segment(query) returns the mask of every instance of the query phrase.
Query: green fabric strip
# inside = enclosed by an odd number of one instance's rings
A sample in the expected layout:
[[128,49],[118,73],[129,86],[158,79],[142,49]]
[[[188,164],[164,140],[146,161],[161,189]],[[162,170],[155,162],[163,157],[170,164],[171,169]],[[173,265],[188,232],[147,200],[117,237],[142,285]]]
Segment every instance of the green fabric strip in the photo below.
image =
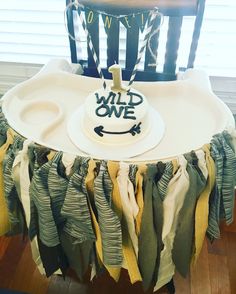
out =
[[229,224],[233,222],[233,218],[234,202],[235,198],[234,193],[234,189],[236,182],[236,160],[235,153],[231,146],[230,147],[230,142],[228,137],[225,131],[219,138],[222,147],[224,151],[224,155],[223,168],[224,168],[223,175],[222,188],[223,206],[226,223]]
[[95,240],[95,235],[92,226],[91,218],[88,206],[87,196],[88,198],[85,182],[85,178],[87,174],[88,164],[89,158],[76,158],[74,166],[74,172],[70,179],[66,193],[66,195],[61,212],[62,216],[66,219],[66,223],[64,227],[64,231],[68,234],[75,238],[77,243],[81,243],[90,240]]
[[172,177],[172,173],[173,167],[172,163],[165,164],[159,161],[157,165],[154,164],[148,165],[147,171],[144,177],[144,207],[139,238],[139,248],[138,261],[140,270],[143,280],[143,287],[145,291],[156,284],[159,269],[160,259],[160,254],[163,247],[162,238],[163,216],[163,204],[162,202],[166,195],[168,183]]
[[195,209],[198,197],[199,197],[206,185],[206,180],[199,167],[198,166],[198,160],[196,155],[193,151],[191,153],[184,155],[188,162],[187,167],[187,171],[189,175],[190,185],[185,197],[182,208],[179,213],[176,231],[173,245],[172,254],[172,258],[175,265],[178,271],[182,276],[186,277],[187,273],[189,272],[191,259],[193,250],[194,230]]
[[123,258],[122,253],[122,237],[121,226],[119,218],[111,208],[112,192],[112,184],[107,168],[107,163],[102,160],[99,173],[94,182],[94,190],[95,204],[97,209],[98,215],[98,221],[100,228],[102,239],[103,261],[105,265],[113,267],[118,267],[122,265]]
[[62,157],[63,152],[58,152],[54,157],[52,160],[50,170],[49,168],[48,181],[48,188],[51,200],[51,206],[55,222],[58,228],[63,226],[66,220],[61,214],[61,210],[65,199],[68,183],[69,182],[68,180],[60,169],[60,165]]
[[15,234],[16,233],[23,232],[24,230],[25,223],[24,218],[24,214],[22,206],[16,189],[14,181],[12,177],[12,168],[15,157],[18,153],[23,147],[23,138],[19,136],[15,136],[14,139],[13,143],[9,148],[6,153],[3,163],[4,183],[4,192],[8,207],[9,212],[10,222],[11,222],[13,231],[11,233]]
[[138,166],[134,164],[130,164],[129,167],[129,178],[132,184],[133,184],[134,190],[136,192],[135,190],[136,186],[136,175],[138,168]]
[[209,213],[209,223],[207,231],[207,234],[211,240],[215,239],[220,238],[220,229],[219,227],[220,219],[225,219],[227,224],[229,224],[233,221],[234,199],[234,189],[236,182],[236,160],[235,153],[231,139],[230,135],[225,131],[221,134],[218,134],[214,136],[211,142],[211,155],[215,163],[216,167],[216,186],[213,191],[210,198]]
[[165,165],[165,169],[163,174],[160,180],[158,181],[157,186],[158,191],[160,196],[162,200],[163,202],[167,193],[167,191],[168,185],[170,181],[173,176],[173,166],[172,162],[167,162]]
[[[37,218],[38,216],[39,233],[39,237],[43,244],[49,247],[52,247],[60,244],[58,234],[51,207],[51,201],[49,192],[48,181],[48,177],[50,168],[52,163],[48,161],[35,171],[31,182],[30,189],[30,195],[31,199],[37,210],[37,215],[31,216]],[[29,229],[31,240],[38,229],[32,228],[32,223],[31,221]],[[37,223],[37,219],[36,221],[33,223]]]

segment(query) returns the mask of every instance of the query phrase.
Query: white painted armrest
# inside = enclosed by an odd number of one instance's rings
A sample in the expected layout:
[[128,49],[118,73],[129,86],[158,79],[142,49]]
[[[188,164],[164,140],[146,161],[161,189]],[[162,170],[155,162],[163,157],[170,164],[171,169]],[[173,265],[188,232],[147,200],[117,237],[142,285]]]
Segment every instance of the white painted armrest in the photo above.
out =
[[82,68],[80,64],[72,64],[67,61],[68,60],[62,59],[51,59],[48,63],[44,65],[40,71],[34,76],[36,76],[44,74],[56,72],[61,71],[67,72],[69,73],[82,74],[83,72]]
[[194,69],[190,68],[192,69],[188,69],[184,72],[182,72],[178,73],[178,80],[188,80],[192,83],[197,85],[197,86],[207,90],[212,91],[211,85],[210,82],[209,77],[205,71],[203,70],[198,69]]
[[[180,72],[177,76],[178,76],[178,80],[185,80],[194,85],[195,85],[205,91],[208,91],[212,93],[217,97],[214,93],[212,89],[211,84],[209,77],[205,71],[204,70],[196,69],[188,69],[184,72]],[[235,130],[235,121],[229,108],[225,106],[221,99],[218,99],[218,103],[220,103],[221,107],[225,107],[225,113],[226,113],[225,117],[228,117],[225,129],[229,132],[232,132],[229,130]],[[236,140],[235,143],[236,145]]]

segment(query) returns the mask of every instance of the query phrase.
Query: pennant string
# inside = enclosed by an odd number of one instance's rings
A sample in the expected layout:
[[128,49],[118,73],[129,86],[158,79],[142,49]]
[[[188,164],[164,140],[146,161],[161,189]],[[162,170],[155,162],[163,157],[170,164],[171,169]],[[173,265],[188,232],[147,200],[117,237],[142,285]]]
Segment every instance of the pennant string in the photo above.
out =
[[[142,21],[142,25],[140,27],[141,32],[144,29],[146,20],[148,24],[145,31],[145,35],[140,49],[137,58],[136,62],[131,75],[130,80],[128,85],[129,91],[134,80],[141,60],[146,47],[149,51],[153,59],[156,60],[156,57],[151,47],[151,40],[154,35],[158,33],[162,24],[164,19],[163,15],[159,12],[157,8],[151,11],[149,10],[136,13],[132,13],[125,15],[118,15],[120,16],[110,14],[97,10],[96,9],[96,13],[101,14],[104,20],[105,15],[110,19],[105,18],[108,28],[110,28],[112,19],[111,18],[124,22],[124,17],[129,29],[129,22],[130,17],[141,16]],[[71,0],[69,4],[66,7],[64,13],[64,21],[67,33],[72,40],[82,42],[87,41],[76,37],[70,33],[66,19],[67,17],[68,10],[73,8],[73,5],[77,11],[84,31],[87,39],[88,46],[91,52],[96,66],[98,71],[99,75],[103,82],[103,88],[106,89],[106,84],[101,68],[99,60],[93,45],[92,40],[85,21],[82,14],[82,9],[85,10],[84,5],[80,4],[78,0]],[[161,20],[159,26],[152,32],[153,28],[156,18],[161,15]],[[148,66],[156,66],[156,63],[150,64]],[[144,21],[144,16],[148,14],[148,16]],[[89,10],[93,11],[92,9]]]
[[103,88],[106,89],[106,84],[101,68],[100,63],[93,45],[90,34],[89,33],[85,22],[82,15],[82,12],[79,6],[78,8],[78,14],[80,18],[82,26],[86,35],[89,48],[91,52],[96,66],[98,71],[99,75],[103,82]]
[[78,7],[83,7],[83,5],[82,5],[76,0],[74,1],[70,1],[70,2],[66,7],[64,11],[64,23],[66,30],[67,33],[71,40],[72,39],[73,41],[84,42],[87,40],[83,40],[79,38],[77,38],[70,33],[68,26],[67,20],[67,16],[68,10],[73,8],[73,5],[76,9],[77,11]]
[[[155,34],[156,35],[158,33],[164,21],[164,17],[163,14],[159,13],[159,15],[161,18],[160,23],[156,29],[151,33],[148,41],[148,49],[154,61],[156,61],[156,57],[151,47],[151,40]],[[157,62],[153,63],[147,65],[149,66],[153,66],[153,67],[157,65]]]
[[139,65],[143,55],[145,47],[147,46],[147,43],[150,38],[151,32],[156,18],[159,14],[157,7],[156,9],[151,11],[149,14],[148,20],[148,24],[146,30],[145,29],[145,34],[141,47],[139,51],[135,65],[131,75],[130,80],[128,86],[129,90],[127,91],[130,91],[131,86],[134,81],[138,68]]
[[[119,20],[121,18],[126,17],[130,17],[136,15],[134,16],[141,15],[147,13],[147,14],[151,11],[149,10],[145,10],[135,13],[132,12],[132,13],[120,15],[116,15],[104,12],[105,11],[97,10],[96,8],[96,12],[102,15],[107,15],[108,17],[112,17],[117,19]],[[79,4],[82,8],[84,6],[80,4]],[[94,9],[92,9],[88,7],[88,9],[92,10]]]
[[79,3],[78,0],[74,0],[76,1],[71,1],[66,7],[65,11],[64,12],[64,21],[66,28],[68,34],[71,39],[75,41],[81,41],[80,39],[76,39],[75,37],[70,34],[67,23],[66,18],[66,17],[68,10],[75,6],[75,7],[77,11],[83,28],[86,36],[89,48],[91,52],[96,66],[98,71],[98,73],[103,82],[103,88],[106,89],[106,84],[105,79],[102,72],[101,68],[100,63],[93,45],[90,34],[89,33],[87,28],[86,23],[83,18],[82,13],[82,9],[85,7]]

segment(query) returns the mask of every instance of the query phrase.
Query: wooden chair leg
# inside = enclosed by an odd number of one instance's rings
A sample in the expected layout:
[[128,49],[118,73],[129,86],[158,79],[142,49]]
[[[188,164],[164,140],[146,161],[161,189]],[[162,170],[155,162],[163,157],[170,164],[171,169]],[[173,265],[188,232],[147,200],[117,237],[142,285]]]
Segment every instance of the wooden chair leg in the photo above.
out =
[[175,294],[175,287],[173,278],[169,281],[170,282],[166,284],[166,287],[169,293],[170,294]]

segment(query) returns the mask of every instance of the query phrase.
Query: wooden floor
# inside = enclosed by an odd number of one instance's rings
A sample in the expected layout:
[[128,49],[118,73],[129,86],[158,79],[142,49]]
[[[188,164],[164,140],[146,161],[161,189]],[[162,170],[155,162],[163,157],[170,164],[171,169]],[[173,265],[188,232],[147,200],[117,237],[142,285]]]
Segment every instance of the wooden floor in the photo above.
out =
[[[31,257],[30,247],[28,241],[23,241],[19,235],[11,238],[0,238],[0,288],[16,290],[32,294],[93,294],[97,293],[102,294],[142,294],[143,292],[140,283],[131,286],[126,272],[122,272],[121,281],[117,284],[107,277],[98,278],[95,282],[82,284],[70,275],[65,281],[60,276],[53,276],[50,280],[40,275],[34,264]],[[201,255],[197,264],[187,279],[183,279],[178,274],[174,277],[177,294],[236,294],[236,222],[229,227],[223,227],[222,232],[222,238],[211,244],[205,241]],[[166,289],[161,289],[155,293],[167,293]]]

